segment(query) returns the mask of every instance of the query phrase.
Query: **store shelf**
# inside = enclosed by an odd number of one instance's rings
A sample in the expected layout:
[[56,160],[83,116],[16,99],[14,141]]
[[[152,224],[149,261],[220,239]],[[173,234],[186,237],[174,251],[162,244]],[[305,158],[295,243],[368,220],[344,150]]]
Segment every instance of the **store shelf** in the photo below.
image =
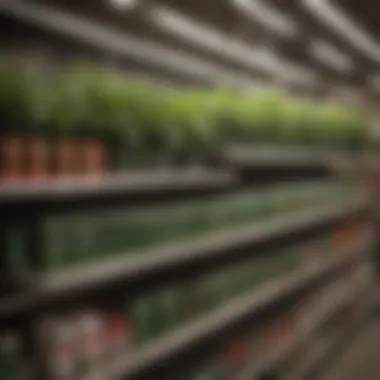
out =
[[368,325],[355,339],[352,343],[341,352],[324,374],[319,378],[325,380],[356,380],[360,379],[371,380],[378,380],[380,371],[379,352],[380,326],[379,321],[376,319],[371,321]]
[[354,201],[331,204],[286,215],[258,223],[254,223],[245,227],[222,232],[184,244],[173,244],[145,253],[141,252],[132,259],[130,254],[89,265],[72,268],[55,273],[36,276],[35,285],[24,294],[19,296],[14,295],[11,299],[2,299],[0,306],[0,326],[12,321],[38,307],[52,307],[68,300],[73,301],[84,297],[118,288],[128,289],[128,294],[134,292],[145,291],[151,287],[188,276],[205,270],[209,267],[246,256],[247,248],[261,248],[256,252],[261,255],[264,248],[283,244],[289,240],[296,241],[306,234],[315,233],[319,229],[328,227],[351,216],[366,211],[367,202]]
[[315,352],[315,353],[307,363],[293,376],[291,380],[303,380],[318,379],[328,368],[331,363],[344,349],[350,342],[352,342],[357,335],[369,321],[370,317],[369,308],[371,299],[371,295],[363,303],[363,307],[357,309],[355,314],[349,322],[344,323],[334,335],[330,338],[328,343]]
[[194,354],[203,345],[209,343],[214,339],[219,339],[221,334],[225,334],[228,329],[264,311],[269,307],[288,300],[301,292],[306,288],[326,277],[333,274],[359,259],[361,260],[369,249],[370,242],[366,241],[353,248],[351,252],[309,266],[296,273],[291,274],[270,282],[252,293],[241,297],[215,312],[200,318],[189,325],[177,329],[161,339],[149,345],[136,354],[129,357],[121,367],[114,371],[119,374],[114,377],[115,380],[124,380],[148,378],[154,375],[155,371],[163,366],[169,366],[176,358]]
[[150,199],[157,201],[161,199],[173,199],[180,196],[187,196],[212,192],[220,192],[234,187],[237,183],[236,178],[229,172],[217,170],[196,169],[190,170],[160,170],[140,172],[132,172],[127,174],[113,175],[103,178],[53,180],[40,183],[28,183],[27,187],[24,183],[13,185],[4,185],[0,187],[0,208],[9,210],[11,212],[15,209],[33,209],[53,211],[57,209],[66,209],[69,205],[72,209],[85,208],[107,204],[135,203],[141,201],[146,202]]
[[255,222],[243,227],[226,230],[193,240],[187,243],[172,244],[146,252],[140,252],[135,254],[108,260],[91,265],[81,266],[47,276],[43,282],[43,287],[50,289],[54,292],[70,292],[102,285],[119,280],[136,281],[145,284],[155,276],[164,279],[174,274],[178,276],[182,272],[216,264],[225,260],[232,256],[237,259],[239,255],[239,250],[272,244],[278,242],[283,243],[282,239],[292,237],[297,238],[303,234],[345,219],[351,215],[365,211],[367,206],[366,202],[352,200],[352,203],[348,201],[338,204],[328,204],[323,207],[315,207],[299,212],[294,212],[275,218],[269,218],[261,222]]
[[261,379],[264,374],[276,368],[281,361],[285,360],[304,342],[305,342],[311,338],[313,333],[321,328],[337,315],[355,299],[355,297],[351,297],[348,299],[343,299],[338,301],[333,307],[326,311],[307,329],[299,332],[287,342],[281,345],[276,349],[271,351],[271,353],[254,363],[238,380],[244,380]]
[[242,170],[255,173],[256,175],[263,171],[267,175],[272,177],[273,170],[282,171],[295,172],[302,171],[310,175],[330,175],[337,168],[348,164],[353,161],[349,156],[342,154],[332,154],[328,152],[323,152],[311,149],[302,149],[297,147],[291,148],[280,148],[262,147],[250,147],[245,149],[240,147],[228,149],[224,154],[224,161]]

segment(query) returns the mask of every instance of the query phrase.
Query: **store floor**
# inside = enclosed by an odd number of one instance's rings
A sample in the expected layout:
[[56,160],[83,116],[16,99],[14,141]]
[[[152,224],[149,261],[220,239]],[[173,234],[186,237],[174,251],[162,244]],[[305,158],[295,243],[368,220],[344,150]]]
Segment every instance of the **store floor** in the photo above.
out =
[[380,380],[380,318],[370,323],[360,335],[359,333],[356,338],[337,359],[324,376],[321,376],[320,380]]

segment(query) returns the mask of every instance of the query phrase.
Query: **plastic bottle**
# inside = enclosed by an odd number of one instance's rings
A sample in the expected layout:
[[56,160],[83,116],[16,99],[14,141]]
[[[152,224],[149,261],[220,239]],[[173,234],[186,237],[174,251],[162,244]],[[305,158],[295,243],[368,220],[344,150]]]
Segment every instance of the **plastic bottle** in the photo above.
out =
[[107,369],[103,354],[106,344],[104,331],[104,322],[99,313],[91,311],[90,312],[86,312],[79,316],[78,320],[81,331],[82,346],[81,361],[83,373],[83,379],[88,380],[104,380],[107,376]]

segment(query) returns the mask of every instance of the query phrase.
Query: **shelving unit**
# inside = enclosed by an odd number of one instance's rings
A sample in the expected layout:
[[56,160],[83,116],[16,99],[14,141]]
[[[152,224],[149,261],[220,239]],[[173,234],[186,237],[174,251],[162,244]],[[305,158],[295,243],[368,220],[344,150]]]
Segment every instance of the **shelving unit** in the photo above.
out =
[[[183,164],[177,151],[164,158],[170,162],[165,169],[132,172],[124,167],[119,172],[113,167],[97,172],[95,178],[55,179],[16,185],[0,185],[0,358],[14,365],[16,380],[306,380],[319,373],[344,343],[366,323],[373,294],[371,263],[376,240],[372,211],[373,203],[363,179],[348,179],[361,186],[348,194],[340,189],[332,194],[322,188],[341,181],[340,167],[352,167],[358,159],[365,137],[359,120],[348,120],[355,126],[337,138],[339,143],[316,133],[321,121],[312,120],[312,137],[298,136],[301,114],[287,115],[290,131],[271,130],[278,140],[260,136],[264,141],[269,140],[274,146],[251,146],[256,131],[243,131],[249,123],[260,124],[270,113],[252,115],[238,105],[245,97],[235,99],[235,109],[229,114],[236,123],[223,137],[225,141],[204,160],[201,143],[195,149],[195,164]],[[122,33],[99,22],[95,13],[89,18],[39,2],[7,1],[0,5],[0,18],[10,30],[17,29],[13,22],[22,24],[22,31],[35,31],[37,38],[72,42],[78,48],[128,61],[132,67],[141,66],[194,83],[211,85],[222,82],[240,90],[254,83],[248,73],[253,67],[238,68],[207,54],[204,61],[182,51],[177,40],[162,49],[151,38],[155,28],[136,37],[129,29]],[[323,184],[318,188],[323,194],[302,195],[296,186],[315,185],[315,181]],[[249,134],[248,148],[227,148],[229,133],[236,134],[239,146]],[[113,217],[129,221],[104,232]],[[139,15],[147,26],[153,11]],[[332,153],[330,148],[357,152],[340,154]],[[350,133],[359,132],[355,149]],[[297,82],[299,70],[289,67]],[[227,211],[212,218],[227,203]],[[322,107],[323,119],[332,109]],[[95,133],[95,140],[102,142],[104,135]],[[289,140],[308,147],[291,146]],[[249,63],[257,62],[256,57],[248,56]],[[71,137],[75,140],[80,134],[77,129]],[[139,154],[148,153],[146,145]],[[342,128],[342,119],[334,120]],[[286,197],[293,191],[292,202]],[[237,203],[239,211],[231,214]],[[150,133],[144,130],[142,140]],[[184,133],[180,138],[193,138]]]
[[[46,349],[38,337],[39,321],[53,314],[59,314],[80,307],[100,304],[109,298],[117,300],[126,295],[132,299],[168,284],[175,284],[249,258],[265,256],[269,250],[280,250],[299,242],[306,242],[329,233],[348,221],[368,220],[370,203],[368,198],[335,201],[322,207],[312,207],[241,227],[219,232],[184,243],[173,243],[151,250],[146,255],[118,257],[101,262],[85,264],[50,274],[37,271],[33,273],[32,281],[20,287],[11,295],[2,297],[0,305],[0,329],[26,332],[24,337],[34,348],[34,359],[38,365],[38,378],[53,379],[46,369]],[[333,255],[304,265],[293,271],[268,280],[254,290],[249,291],[172,329],[162,336],[144,345],[132,354],[125,354],[125,358],[113,368],[106,380],[166,379],[171,369],[182,371],[198,362],[239,333],[257,325],[259,330],[266,320],[302,304],[309,296],[333,281],[348,269],[369,260],[374,238],[369,229],[365,234]],[[147,176],[115,177],[99,182],[76,181],[64,183],[54,182],[29,188],[3,187],[0,191],[0,203],[13,218],[22,216],[15,210],[32,210],[27,220],[37,222],[46,211],[62,213],[79,206],[84,209],[97,208],[140,202],[169,204],[175,200],[237,192],[251,182],[236,168],[230,166],[226,172],[211,175],[207,172],[188,174],[167,173]],[[356,294],[335,300],[330,308],[325,309],[306,330],[301,330],[268,352],[250,360],[238,379],[260,379],[270,371],[277,380],[276,368],[299,346],[313,339],[313,334],[357,300]],[[347,334],[343,333],[309,358],[307,366],[298,369],[298,379],[305,379],[313,368],[325,358]],[[347,332],[363,318],[354,318],[347,322]],[[365,315],[369,297],[361,306],[361,315]],[[360,295],[370,294],[370,287],[364,285]],[[325,163],[320,162],[320,170],[326,170]],[[42,243],[37,241],[34,250]],[[264,167],[268,164],[262,161]]]

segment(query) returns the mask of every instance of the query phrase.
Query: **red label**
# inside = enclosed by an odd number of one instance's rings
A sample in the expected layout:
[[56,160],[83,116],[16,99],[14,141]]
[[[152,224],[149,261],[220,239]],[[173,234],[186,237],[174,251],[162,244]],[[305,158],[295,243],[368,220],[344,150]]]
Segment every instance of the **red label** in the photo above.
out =
[[226,362],[230,370],[234,370],[235,368],[239,368],[243,364],[246,359],[247,353],[247,343],[244,341],[234,341],[228,346],[226,354]]

